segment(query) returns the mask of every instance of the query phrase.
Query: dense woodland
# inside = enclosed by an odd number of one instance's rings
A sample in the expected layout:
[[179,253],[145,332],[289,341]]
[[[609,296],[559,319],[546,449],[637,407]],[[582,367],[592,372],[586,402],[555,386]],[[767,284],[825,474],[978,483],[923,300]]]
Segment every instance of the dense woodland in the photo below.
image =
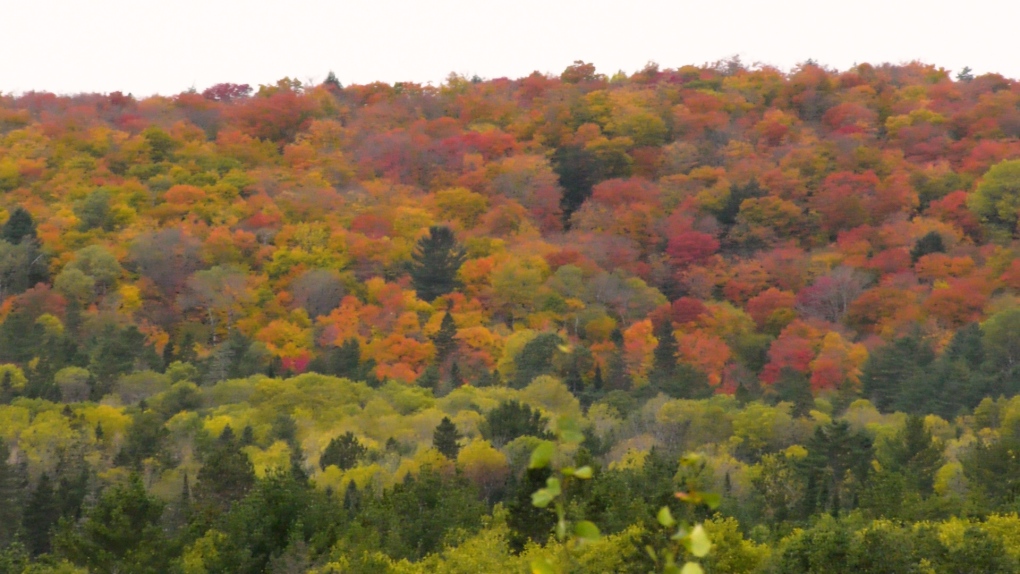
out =
[[[287,79],[257,88],[231,84],[142,99],[120,93],[0,95],[0,573],[272,573],[681,572],[667,562],[699,558],[706,572],[1018,572],[1020,560],[1020,81],[914,63],[831,70],[809,61],[789,72],[733,61],[606,76],[578,61],[559,74],[485,80],[452,75],[439,87],[405,83],[343,86],[332,73],[318,86]],[[701,524],[677,545],[669,539],[674,524]]]

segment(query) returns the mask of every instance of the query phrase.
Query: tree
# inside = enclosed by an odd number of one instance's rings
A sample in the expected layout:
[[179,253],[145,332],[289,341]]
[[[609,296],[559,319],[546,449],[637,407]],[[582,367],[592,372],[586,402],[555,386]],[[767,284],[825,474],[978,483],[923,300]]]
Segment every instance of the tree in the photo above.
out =
[[495,446],[500,447],[520,436],[531,436],[541,438],[549,437],[546,427],[548,422],[537,409],[533,411],[530,406],[523,404],[516,400],[503,401],[500,405],[486,413],[485,418],[479,426],[480,433]]
[[345,295],[346,291],[342,278],[339,273],[333,270],[321,269],[312,269],[303,273],[292,283],[291,288],[295,305],[305,309],[312,320],[324,315],[327,315],[338,306]]
[[203,465],[198,474],[194,492],[195,500],[200,509],[213,515],[225,511],[233,503],[243,498],[255,485],[255,475],[253,466],[247,455],[241,449],[229,424],[224,429],[203,459]]
[[465,259],[465,251],[459,246],[451,229],[444,226],[431,226],[428,235],[419,239],[412,255],[410,274],[419,298],[429,302],[443,295],[453,292],[459,285],[457,273]]
[[436,350],[436,363],[442,364],[445,360],[456,349],[457,343],[456,337],[457,333],[457,328],[451,314],[448,311],[444,313],[439,329],[431,339]]
[[458,442],[462,437],[456,426],[448,417],[444,417],[433,433],[433,447],[435,448],[447,458],[455,461],[460,449]]
[[12,244],[16,245],[21,243],[25,239],[32,241],[36,241],[36,225],[30,213],[22,207],[19,206],[12,212],[0,231],[0,238]]
[[936,440],[925,426],[924,417],[913,415],[908,417],[904,426],[888,445],[888,454],[883,461],[883,466],[893,471],[900,472],[908,482],[912,490],[926,497],[932,493],[936,474],[944,463],[943,446],[940,441]]
[[1020,160],[1007,160],[994,165],[984,175],[973,194],[968,198],[968,206],[992,231],[1006,238],[1015,236],[1017,229],[1018,213],[1020,213]]
[[936,231],[932,231],[917,240],[910,252],[912,262],[916,263],[923,256],[934,253],[946,253],[946,248],[941,234]]
[[168,546],[159,523],[163,513],[163,504],[157,499],[148,495],[139,476],[134,474],[124,483],[116,485],[104,492],[96,505],[82,524],[66,523],[55,536],[54,545],[58,554],[95,572],[129,572],[143,574],[165,572]]
[[25,507],[23,518],[23,527],[25,534],[25,544],[30,553],[34,556],[50,552],[50,534],[60,516],[60,510],[49,475],[43,472]]
[[27,477],[27,468],[17,463],[11,464],[10,457],[10,450],[5,441],[0,437],[0,547],[7,547],[15,542],[22,522],[23,505],[28,490]]
[[355,436],[352,432],[349,431],[339,437],[335,437],[330,441],[320,457],[319,464],[320,468],[324,470],[327,466],[334,465],[343,470],[347,470],[353,468],[361,458],[367,453],[367,449]]
[[838,514],[846,507],[852,508],[854,504],[854,490],[862,485],[871,469],[872,451],[872,440],[861,432],[853,433],[847,421],[834,421],[829,424],[817,427],[814,434],[806,443],[808,454],[797,465],[806,484],[806,501],[810,514],[817,510]]

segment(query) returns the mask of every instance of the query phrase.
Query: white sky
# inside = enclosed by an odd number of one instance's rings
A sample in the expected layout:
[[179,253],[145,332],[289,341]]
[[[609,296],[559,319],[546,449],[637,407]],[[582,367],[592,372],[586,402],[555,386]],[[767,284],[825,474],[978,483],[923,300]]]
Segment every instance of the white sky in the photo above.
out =
[[650,59],[665,67],[712,62],[738,53],[746,63],[761,61],[786,69],[808,58],[842,70],[857,62],[903,62],[916,59],[955,71],[969,65],[978,73],[997,72],[1012,78],[1020,77],[1016,29],[1020,8],[1015,0],[692,0],[607,2],[596,0],[409,0],[287,0],[0,0],[0,92],[43,90],[65,93],[88,91],[175,94],[193,86],[200,90],[218,82],[271,83],[285,76],[321,81],[331,68],[343,83],[412,81],[440,83],[451,71],[485,77],[522,77],[535,70],[558,73],[577,58],[594,63],[601,73],[637,71]]

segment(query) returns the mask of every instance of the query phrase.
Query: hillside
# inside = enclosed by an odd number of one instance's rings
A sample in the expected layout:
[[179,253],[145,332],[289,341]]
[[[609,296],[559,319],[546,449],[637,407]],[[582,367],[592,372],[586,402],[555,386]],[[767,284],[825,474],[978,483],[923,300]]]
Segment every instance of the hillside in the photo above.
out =
[[[536,555],[571,556],[573,572],[649,571],[642,547],[655,537],[655,511],[668,502],[687,519],[704,521],[717,549],[705,562],[708,572],[865,570],[867,557],[881,551],[897,573],[928,558],[938,571],[982,563],[981,571],[1014,571],[1020,559],[1020,461],[1020,365],[1020,81],[917,64],[858,66],[840,73],[808,62],[790,72],[732,62],[606,76],[580,61],[554,76],[484,79],[452,75],[439,87],[397,83],[342,86],[331,73],[323,84],[221,85],[171,96],[0,94],[0,501],[0,572],[37,572],[204,572],[427,572],[526,571]],[[607,536],[578,548],[549,539],[553,515],[529,505],[549,471],[527,468],[532,449],[556,434],[562,443],[555,467],[592,465],[595,477],[569,488],[571,516],[596,523]],[[675,504],[677,490],[720,493],[719,514]],[[846,543],[824,558],[804,550],[831,535]],[[134,522],[120,533],[99,532],[118,515]]]

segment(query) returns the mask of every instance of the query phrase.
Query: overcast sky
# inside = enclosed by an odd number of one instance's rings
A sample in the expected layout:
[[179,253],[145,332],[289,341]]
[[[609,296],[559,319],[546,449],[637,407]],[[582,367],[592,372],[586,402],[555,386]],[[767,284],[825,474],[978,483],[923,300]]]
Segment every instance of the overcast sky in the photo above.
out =
[[786,69],[808,58],[841,70],[859,62],[904,62],[916,59],[956,71],[968,65],[978,73],[994,71],[1012,78],[1020,77],[1015,27],[1020,10],[1012,0],[842,0],[691,0],[606,2],[594,0],[441,0],[400,2],[389,0],[160,0],[0,0],[2,55],[0,59],[0,92],[43,90],[65,93],[88,91],[175,94],[194,86],[200,90],[218,82],[270,83],[285,76],[321,81],[333,69],[343,84],[406,81],[440,83],[451,71],[484,77],[520,77],[535,71],[558,73],[577,58],[594,63],[601,73],[634,72],[652,59],[665,68],[716,61],[738,53],[746,63],[760,61]]

